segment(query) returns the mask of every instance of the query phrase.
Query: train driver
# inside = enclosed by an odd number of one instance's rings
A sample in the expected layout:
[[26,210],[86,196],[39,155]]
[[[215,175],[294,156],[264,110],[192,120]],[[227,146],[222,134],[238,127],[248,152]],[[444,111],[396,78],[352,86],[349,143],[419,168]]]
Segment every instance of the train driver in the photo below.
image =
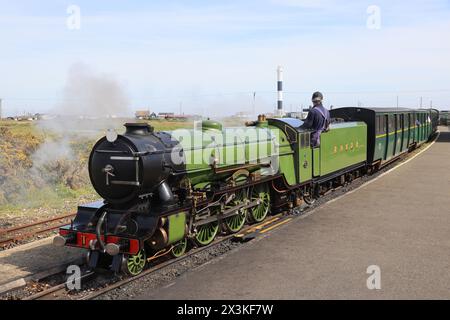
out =
[[310,129],[314,131],[311,134],[311,147],[320,147],[320,136],[323,131],[328,132],[331,120],[329,111],[322,105],[323,97],[322,92],[315,92],[312,97],[313,106],[304,122],[300,128],[305,129]]

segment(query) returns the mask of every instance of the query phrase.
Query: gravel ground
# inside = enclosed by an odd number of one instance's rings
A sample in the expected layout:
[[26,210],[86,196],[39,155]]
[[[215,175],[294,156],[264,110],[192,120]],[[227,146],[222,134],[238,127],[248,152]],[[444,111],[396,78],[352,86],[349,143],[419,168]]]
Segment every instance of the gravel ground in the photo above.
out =
[[123,286],[106,293],[96,298],[95,300],[106,300],[129,299],[144,292],[144,289],[161,287],[166,285],[178,277],[189,271],[199,267],[211,261],[225,257],[227,253],[241,246],[241,243],[240,243],[227,240],[216,245],[197,253],[187,257],[187,258],[141,278],[137,281],[131,282]]

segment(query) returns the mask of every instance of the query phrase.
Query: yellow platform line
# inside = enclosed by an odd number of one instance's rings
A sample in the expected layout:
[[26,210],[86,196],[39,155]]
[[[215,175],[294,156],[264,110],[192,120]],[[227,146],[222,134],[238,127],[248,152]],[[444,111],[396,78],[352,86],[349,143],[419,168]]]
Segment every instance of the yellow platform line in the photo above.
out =
[[237,234],[236,237],[242,237],[246,234],[251,233],[262,228],[267,225],[280,219],[279,217],[274,217],[265,222],[260,225],[252,227],[245,231],[245,233]]
[[292,220],[292,218],[288,218],[268,228],[261,231],[260,232],[260,233],[264,233],[269,231],[288,222],[291,220]]

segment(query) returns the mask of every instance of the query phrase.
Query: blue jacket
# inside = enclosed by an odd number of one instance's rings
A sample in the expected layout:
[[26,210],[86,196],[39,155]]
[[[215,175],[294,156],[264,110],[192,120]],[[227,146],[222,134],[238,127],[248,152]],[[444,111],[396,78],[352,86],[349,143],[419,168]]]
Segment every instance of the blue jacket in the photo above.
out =
[[312,108],[308,114],[308,115],[304,122],[300,128],[313,130],[311,137],[311,146],[316,147],[320,146],[320,136],[321,132],[327,130],[331,120],[329,111],[321,104]]

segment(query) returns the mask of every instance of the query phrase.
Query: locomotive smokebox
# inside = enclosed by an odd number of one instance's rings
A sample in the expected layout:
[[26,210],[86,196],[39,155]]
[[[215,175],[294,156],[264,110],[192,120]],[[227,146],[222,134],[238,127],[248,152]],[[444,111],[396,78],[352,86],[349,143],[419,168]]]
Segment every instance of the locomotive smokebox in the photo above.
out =
[[125,123],[126,131],[113,140],[103,137],[96,143],[90,155],[89,162],[89,173],[92,184],[98,194],[111,204],[122,204],[131,202],[138,199],[141,195],[153,194],[157,197],[161,197],[162,202],[168,203],[173,202],[173,196],[168,181],[181,178],[185,170],[184,162],[174,164],[171,154],[176,147],[179,154],[183,155],[182,149],[178,147],[178,143],[168,132],[154,132],[153,127],[145,123]]

